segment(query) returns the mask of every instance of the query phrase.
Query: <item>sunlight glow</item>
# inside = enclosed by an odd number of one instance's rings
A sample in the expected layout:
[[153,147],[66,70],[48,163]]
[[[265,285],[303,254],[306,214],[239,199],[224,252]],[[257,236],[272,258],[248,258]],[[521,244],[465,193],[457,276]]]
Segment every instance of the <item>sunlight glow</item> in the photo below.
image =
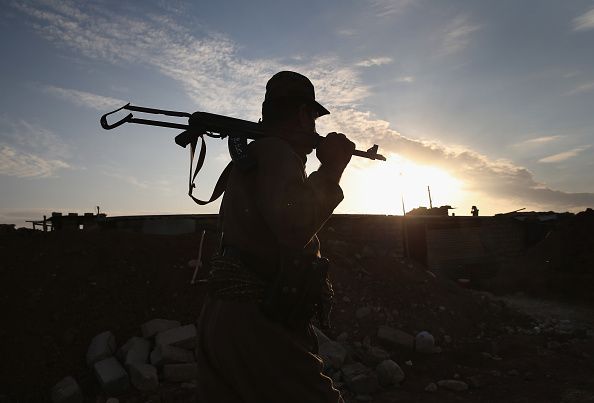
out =
[[462,182],[437,167],[418,165],[397,155],[389,155],[387,162],[367,162],[350,167],[343,177],[342,185],[345,193],[344,208],[358,213],[402,215],[402,197],[407,212],[414,208],[421,206],[429,207],[429,200],[427,186],[430,186],[433,208],[448,204],[454,207],[463,202]]

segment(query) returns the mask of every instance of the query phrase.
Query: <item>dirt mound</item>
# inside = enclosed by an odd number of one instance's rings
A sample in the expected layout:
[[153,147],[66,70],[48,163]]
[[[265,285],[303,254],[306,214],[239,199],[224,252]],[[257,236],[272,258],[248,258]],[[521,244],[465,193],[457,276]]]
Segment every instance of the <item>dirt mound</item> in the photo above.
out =
[[[0,327],[0,345],[6,346],[0,376],[3,381],[5,398],[17,401],[48,401],[50,387],[67,375],[75,376],[87,396],[100,396],[95,380],[85,364],[85,354],[92,337],[105,330],[112,330],[119,344],[139,333],[138,324],[159,317],[194,323],[204,298],[204,288],[190,284],[193,270],[186,264],[197,257],[199,235],[163,236],[111,231],[46,233],[20,230],[0,233],[0,282],[3,286],[1,312],[6,324]],[[420,265],[402,258],[390,242],[366,241],[365,232],[357,237],[327,229],[321,235],[324,254],[332,259],[331,275],[335,286],[336,302],[328,335],[334,337],[346,332],[348,340],[375,345],[378,326],[388,325],[413,334],[422,330],[431,331],[444,353],[426,356],[403,350],[393,357],[405,370],[407,378],[399,390],[385,390],[373,401],[480,401],[507,401],[511,392],[524,398],[515,401],[558,401],[564,389],[546,377],[556,367],[555,379],[568,385],[577,358],[542,354],[551,336],[534,332],[531,320],[484,294],[465,289],[437,277]],[[475,386],[463,395],[441,391],[439,397],[423,392],[428,383],[454,377],[463,379]],[[217,235],[208,233],[205,245],[205,257],[210,256],[216,244]],[[142,395],[131,395],[119,400],[126,402],[147,401]],[[527,388],[525,378],[531,378],[534,386]],[[584,371],[581,377],[591,377],[592,371]],[[581,386],[592,388],[591,382]],[[158,401],[174,401],[161,397]]]

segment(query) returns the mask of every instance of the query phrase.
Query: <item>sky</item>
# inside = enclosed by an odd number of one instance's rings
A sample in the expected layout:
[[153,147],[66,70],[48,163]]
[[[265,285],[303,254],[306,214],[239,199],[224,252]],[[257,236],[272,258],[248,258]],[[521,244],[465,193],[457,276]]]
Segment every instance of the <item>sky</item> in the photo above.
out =
[[[594,2],[590,0],[509,0],[487,1],[465,0],[242,1],[22,1],[0,0],[0,223],[24,224],[24,220],[39,219],[53,211],[84,213],[100,208],[107,215],[217,213],[219,202],[199,207],[187,195],[189,151],[174,144],[176,130],[128,124],[107,132],[98,125],[100,116],[131,101],[133,105],[190,112],[203,111],[258,121],[267,79],[280,70],[295,70],[309,77],[315,86],[317,99],[332,113],[317,120],[318,133],[343,132],[363,150],[377,143],[387,162],[353,158],[341,181],[345,196],[336,213],[396,214],[429,204],[427,186],[431,191],[433,206],[452,205],[456,215],[469,215],[474,204],[484,216],[523,208],[536,211],[578,212],[594,205]],[[208,138],[206,166],[198,178],[197,196],[207,198],[229,158],[226,141]],[[308,159],[308,173],[320,165],[313,154]]]

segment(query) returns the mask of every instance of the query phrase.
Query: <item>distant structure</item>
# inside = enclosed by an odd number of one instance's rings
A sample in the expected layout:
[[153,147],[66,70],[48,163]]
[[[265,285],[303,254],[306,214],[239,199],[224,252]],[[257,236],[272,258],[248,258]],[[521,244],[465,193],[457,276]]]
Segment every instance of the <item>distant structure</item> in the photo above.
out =
[[474,217],[478,217],[479,213],[479,209],[475,206],[473,205],[471,209],[471,215]]
[[407,215],[418,216],[449,216],[449,210],[455,209],[449,205],[438,207],[432,207],[428,208],[424,207],[419,207],[414,209],[407,213]]
[[91,230],[98,229],[99,225],[106,220],[107,215],[103,213],[99,213],[99,208],[97,207],[98,214],[88,213],[84,213],[84,215],[80,215],[76,213],[68,213],[66,216],[59,212],[53,212],[50,218],[44,215],[43,220],[35,220],[25,221],[31,223],[34,230],[40,227],[44,232],[51,231],[56,231]]

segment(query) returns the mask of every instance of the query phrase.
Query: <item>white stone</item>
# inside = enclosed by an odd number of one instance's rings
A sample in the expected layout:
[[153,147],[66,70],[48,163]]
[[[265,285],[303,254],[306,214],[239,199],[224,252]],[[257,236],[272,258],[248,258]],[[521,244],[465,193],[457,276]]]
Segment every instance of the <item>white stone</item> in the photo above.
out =
[[369,373],[370,369],[361,363],[358,362],[346,365],[345,365],[340,369],[343,375],[343,379],[348,383],[355,377],[362,374]]
[[371,346],[362,354],[362,359],[366,365],[373,367],[377,366],[380,363],[385,360],[388,360],[390,357],[389,353],[385,350],[379,347],[375,346]]
[[419,352],[424,353],[430,354],[435,352],[435,343],[434,336],[430,333],[426,331],[421,331],[416,335],[415,340],[415,350]]
[[329,341],[319,346],[319,355],[323,361],[325,368],[330,368],[339,369],[343,364],[347,356],[347,352],[345,348],[338,342]]
[[138,336],[134,336],[129,339],[123,345],[118,348],[115,355],[117,359],[123,362],[125,359],[126,355],[132,346],[136,343],[138,339],[144,339]]
[[331,341],[331,339],[326,335],[318,328],[315,326],[313,326],[314,332],[316,336],[318,341],[318,345],[321,345]]
[[165,364],[180,363],[189,363],[195,361],[195,357],[193,351],[188,350],[173,346],[167,345],[159,345],[152,351],[150,356],[151,364],[155,366],[159,367]]
[[191,324],[189,325],[182,326],[175,328],[169,329],[159,333],[155,337],[155,341],[156,345],[171,345],[192,350],[195,346],[196,338],[197,334],[195,325]]
[[67,376],[61,380],[61,381],[54,385],[51,392],[51,398],[53,403],[83,403],[83,395],[81,390],[78,384],[74,378],[70,376]]
[[180,327],[182,325],[179,321],[163,319],[158,318],[149,321],[141,325],[141,330],[143,337],[148,338],[165,331],[169,329]]
[[468,389],[468,385],[465,382],[451,379],[447,380],[441,380],[437,382],[438,386],[443,388],[446,389],[454,391],[464,391]]
[[90,367],[94,365],[95,363],[111,356],[115,353],[116,349],[116,345],[115,338],[114,334],[110,331],[106,331],[95,336],[92,340],[87,351],[86,360],[88,366]]
[[343,332],[336,337],[336,341],[343,343],[347,341],[349,337],[348,333],[347,332]]
[[133,386],[137,389],[141,391],[152,391],[157,389],[159,385],[157,370],[154,366],[148,364],[138,363],[131,363],[128,367],[131,382]]
[[372,373],[364,373],[366,374],[361,374],[354,377],[347,383],[347,387],[356,394],[366,394],[364,395],[373,394],[379,387],[378,381],[376,375]]
[[383,361],[377,365],[376,370],[377,377],[379,382],[382,386],[391,386],[396,385],[403,381],[405,377],[404,372],[398,364],[392,360],[388,360]]
[[369,306],[365,306],[365,307],[358,308],[355,313],[356,318],[358,319],[362,319],[370,315],[372,311],[372,310]]
[[182,364],[168,364],[164,365],[163,370],[163,376],[166,381],[175,382],[184,382],[193,380],[197,378],[198,368],[196,363],[186,363]]
[[390,348],[401,347],[405,347],[409,349],[413,349],[414,343],[415,338],[411,335],[403,331],[387,326],[380,326],[378,330],[378,341]]
[[125,355],[124,362],[126,366],[127,366],[133,363],[142,364],[148,363],[149,356],[151,348],[151,344],[150,341],[143,338],[135,338],[129,347]]
[[129,388],[129,380],[128,375],[124,369],[115,357],[109,357],[94,364],[94,372],[104,392],[111,395],[118,395],[126,392]]

